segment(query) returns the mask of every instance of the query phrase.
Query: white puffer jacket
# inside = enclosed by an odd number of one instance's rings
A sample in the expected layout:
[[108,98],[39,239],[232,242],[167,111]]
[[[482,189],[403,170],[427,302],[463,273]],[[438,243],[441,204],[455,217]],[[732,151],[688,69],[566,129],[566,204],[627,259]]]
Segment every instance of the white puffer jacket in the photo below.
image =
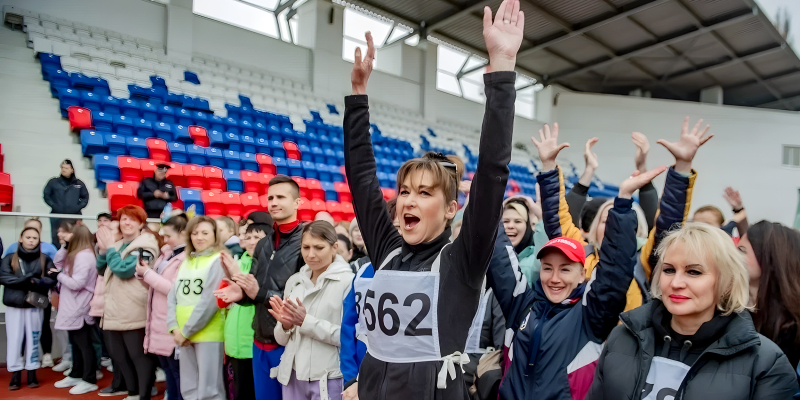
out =
[[285,287],[286,298],[295,300],[299,298],[307,310],[307,314],[302,325],[294,327],[286,331],[279,322],[274,329],[275,341],[286,347],[279,365],[271,371],[271,375],[284,385],[289,383],[293,365],[297,380],[308,381],[318,381],[322,384],[328,380],[342,378],[339,361],[340,331],[344,298],[348,292],[354,276],[349,265],[341,256],[337,255],[333,263],[317,279],[316,286],[310,281],[311,271],[308,265],[303,266],[300,271],[289,278]]

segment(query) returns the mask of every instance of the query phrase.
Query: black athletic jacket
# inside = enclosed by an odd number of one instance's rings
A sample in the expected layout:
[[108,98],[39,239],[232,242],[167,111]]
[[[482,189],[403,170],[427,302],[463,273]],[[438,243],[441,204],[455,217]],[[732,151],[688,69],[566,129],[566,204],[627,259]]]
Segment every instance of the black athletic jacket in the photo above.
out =
[[[50,269],[55,268],[52,260],[47,255],[42,255],[39,246],[29,252],[19,245],[16,252],[20,260],[20,268],[15,271],[12,267],[12,260],[15,253],[11,253],[5,256],[0,263],[0,285],[4,286],[3,303],[6,307],[25,308],[33,308],[33,305],[26,302],[26,296],[31,292],[47,295],[50,288],[56,285],[56,274],[50,273]],[[41,269],[45,268],[44,275]]]
[[73,175],[69,178],[65,178],[63,175],[50,179],[46,185],[43,192],[43,198],[46,204],[51,207],[52,213],[73,214],[81,214],[81,210],[87,206],[89,199],[89,193],[85,184]]
[[[514,86],[516,75],[513,71],[484,74],[486,105],[480,144],[478,167],[473,180],[473,195],[465,210],[461,234],[442,254],[440,272],[440,291],[438,307],[440,349],[443,355],[464,351],[470,325],[477,310],[483,281],[493,249],[497,226],[501,218],[502,201],[509,173],[514,114],[515,91]],[[380,189],[370,134],[368,99],[365,94],[345,97],[345,166],[357,218],[373,265],[381,265],[388,254],[396,248],[402,248],[401,254],[384,268],[393,270],[428,271],[444,245],[448,243],[451,234],[449,228],[431,242],[413,246],[406,243],[393,225]],[[396,399],[464,399],[468,397],[460,368],[456,368],[457,376],[455,380],[447,379],[447,389],[437,390],[437,376],[442,366],[442,361],[414,363],[387,363],[377,360],[368,353],[362,362],[359,378],[359,398],[373,400]]]
[[[153,177],[148,177],[143,179],[137,190],[137,197],[141,199],[144,203],[144,207],[148,215],[148,218],[159,218],[166,204],[177,200],[177,191],[175,186],[171,180],[165,178],[159,182]],[[154,192],[158,190],[169,193],[169,199],[156,198]]]

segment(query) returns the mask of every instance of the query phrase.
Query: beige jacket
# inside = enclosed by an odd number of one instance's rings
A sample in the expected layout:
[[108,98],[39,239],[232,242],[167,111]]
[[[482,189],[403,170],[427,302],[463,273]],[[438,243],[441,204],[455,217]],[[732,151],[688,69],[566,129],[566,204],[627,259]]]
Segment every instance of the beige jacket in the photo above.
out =
[[277,324],[274,330],[276,341],[286,347],[278,367],[272,368],[271,375],[284,385],[288,385],[293,367],[299,381],[319,381],[322,386],[329,379],[342,378],[339,361],[340,335],[344,298],[349,290],[354,276],[349,265],[344,259],[337,255],[333,263],[317,279],[316,286],[310,281],[311,271],[308,265],[303,266],[300,271],[289,278],[285,287],[286,297],[292,299],[301,299],[307,311],[305,319],[301,326],[284,330],[281,323]]
[[[100,327],[105,330],[116,331],[125,331],[145,328],[147,317],[147,307],[148,290],[134,277],[123,279],[113,273],[107,266],[104,275],[104,301],[103,316]],[[158,243],[155,237],[149,233],[142,233],[122,251],[120,255],[124,260],[132,251],[142,248],[152,253],[157,258],[159,254]],[[120,249],[123,244],[122,240],[114,243],[114,248]]]

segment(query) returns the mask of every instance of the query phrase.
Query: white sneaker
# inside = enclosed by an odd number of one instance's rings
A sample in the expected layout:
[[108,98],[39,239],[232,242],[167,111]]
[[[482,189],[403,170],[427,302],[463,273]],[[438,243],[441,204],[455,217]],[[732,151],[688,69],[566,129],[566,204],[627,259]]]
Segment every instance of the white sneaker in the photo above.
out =
[[86,382],[82,380],[80,382],[69,390],[69,394],[78,395],[84,394],[95,391],[99,389],[97,385]]
[[106,368],[108,371],[113,373],[114,370],[112,365],[108,365]]
[[138,395],[134,396],[130,396],[130,395],[128,396],[124,399],[122,400],[139,400],[140,397]]
[[101,370],[97,370],[96,373],[96,378],[98,381],[102,379],[103,379],[104,375],[102,371]]
[[[52,368],[54,372],[62,372],[67,370],[71,368],[72,364],[72,362],[67,360],[62,359],[59,363]],[[52,366],[52,361],[51,364]]]
[[82,382],[84,382],[80,379],[71,377],[67,377],[63,379],[58,381],[53,385],[57,388],[66,388],[75,386]]
[[164,382],[166,381],[166,377],[165,373],[162,368],[157,368],[155,375],[156,377],[156,382]]
[[100,363],[102,367],[109,367],[111,364],[111,359],[107,357],[102,357],[101,359],[101,363]]
[[49,354],[45,354],[42,358],[41,365],[42,368],[53,367],[54,365],[53,360],[51,354],[47,353]]
[[72,372],[72,368],[70,366],[70,368],[63,372],[64,377],[65,376],[69,376],[71,373]]

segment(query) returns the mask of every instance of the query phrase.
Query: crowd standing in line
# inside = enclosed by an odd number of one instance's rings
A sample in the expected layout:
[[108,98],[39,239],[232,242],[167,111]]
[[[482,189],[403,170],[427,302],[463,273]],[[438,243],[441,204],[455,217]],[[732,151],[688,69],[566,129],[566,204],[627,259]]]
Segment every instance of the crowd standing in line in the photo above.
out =
[[[490,72],[484,75],[486,104],[477,171],[471,181],[463,181],[464,165],[460,158],[431,152],[403,164],[397,174],[397,197],[384,202],[371,143],[367,86],[376,52],[369,32],[366,52],[357,49],[351,79],[353,94],[345,98],[345,168],[357,218],[338,222],[328,212],[318,212],[313,221],[299,221],[300,187],[290,176],[276,175],[267,188],[268,211],[255,211],[238,221],[230,216],[197,216],[174,209],[155,230],[148,227],[147,217],[160,217],[176,193],[164,163],[138,188],[145,207],[130,205],[99,215],[96,234],[77,221],[51,218],[52,244],[41,242],[42,223],[32,218],[2,256],[0,276],[6,308],[7,368],[12,374],[9,391],[22,388],[22,371],[27,370],[27,387],[38,387],[36,369],[49,366],[68,375],[53,384],[75,395],[126,396],[126,400],[150,399],[159,365],[164,372],[167,399],[322,399],[665,399],[800,399],[800,231],[763,220],[750,226],[740,193],[728,186],[723,195],[734,215],[726,224],[722,210],[709,204],[689,215],[697,174],[692,165],[699,149],[713,137],[699,120],[692,129],[686,117],[677,141],[658,140],[674,157],[674,165],[647,169],[650,142],[644,133],[632,133],[634,170],[613,199],[588,197],[589,186],[600,163],[592,149],[601,139],[592,137],[584,146],[585,170],[569,192],[557,156],[568,144],[560,141],[558,124],[544,126],[532,140],[541,162],[536,199],[520,196],[503,199],[509,174],[515,93],[514,61],[522,40],[525,17],[518,0],[504,0],[494,16],[488,6],[483,13]],[[89,196],[66,159],[59,177],[48,182],[44,196],[53,213],[79,214]],[[53,338],[63,342],[64,356],[57,366],[49,355]],[[112,385],[101,389],[96,384],[104,365],[114,372]],[[667,175],[661,197],[651,181],[660,173]],[[50,333],[50,311],[57,308],[54,330]],[[459,210],[459,191],[469,197]]]

